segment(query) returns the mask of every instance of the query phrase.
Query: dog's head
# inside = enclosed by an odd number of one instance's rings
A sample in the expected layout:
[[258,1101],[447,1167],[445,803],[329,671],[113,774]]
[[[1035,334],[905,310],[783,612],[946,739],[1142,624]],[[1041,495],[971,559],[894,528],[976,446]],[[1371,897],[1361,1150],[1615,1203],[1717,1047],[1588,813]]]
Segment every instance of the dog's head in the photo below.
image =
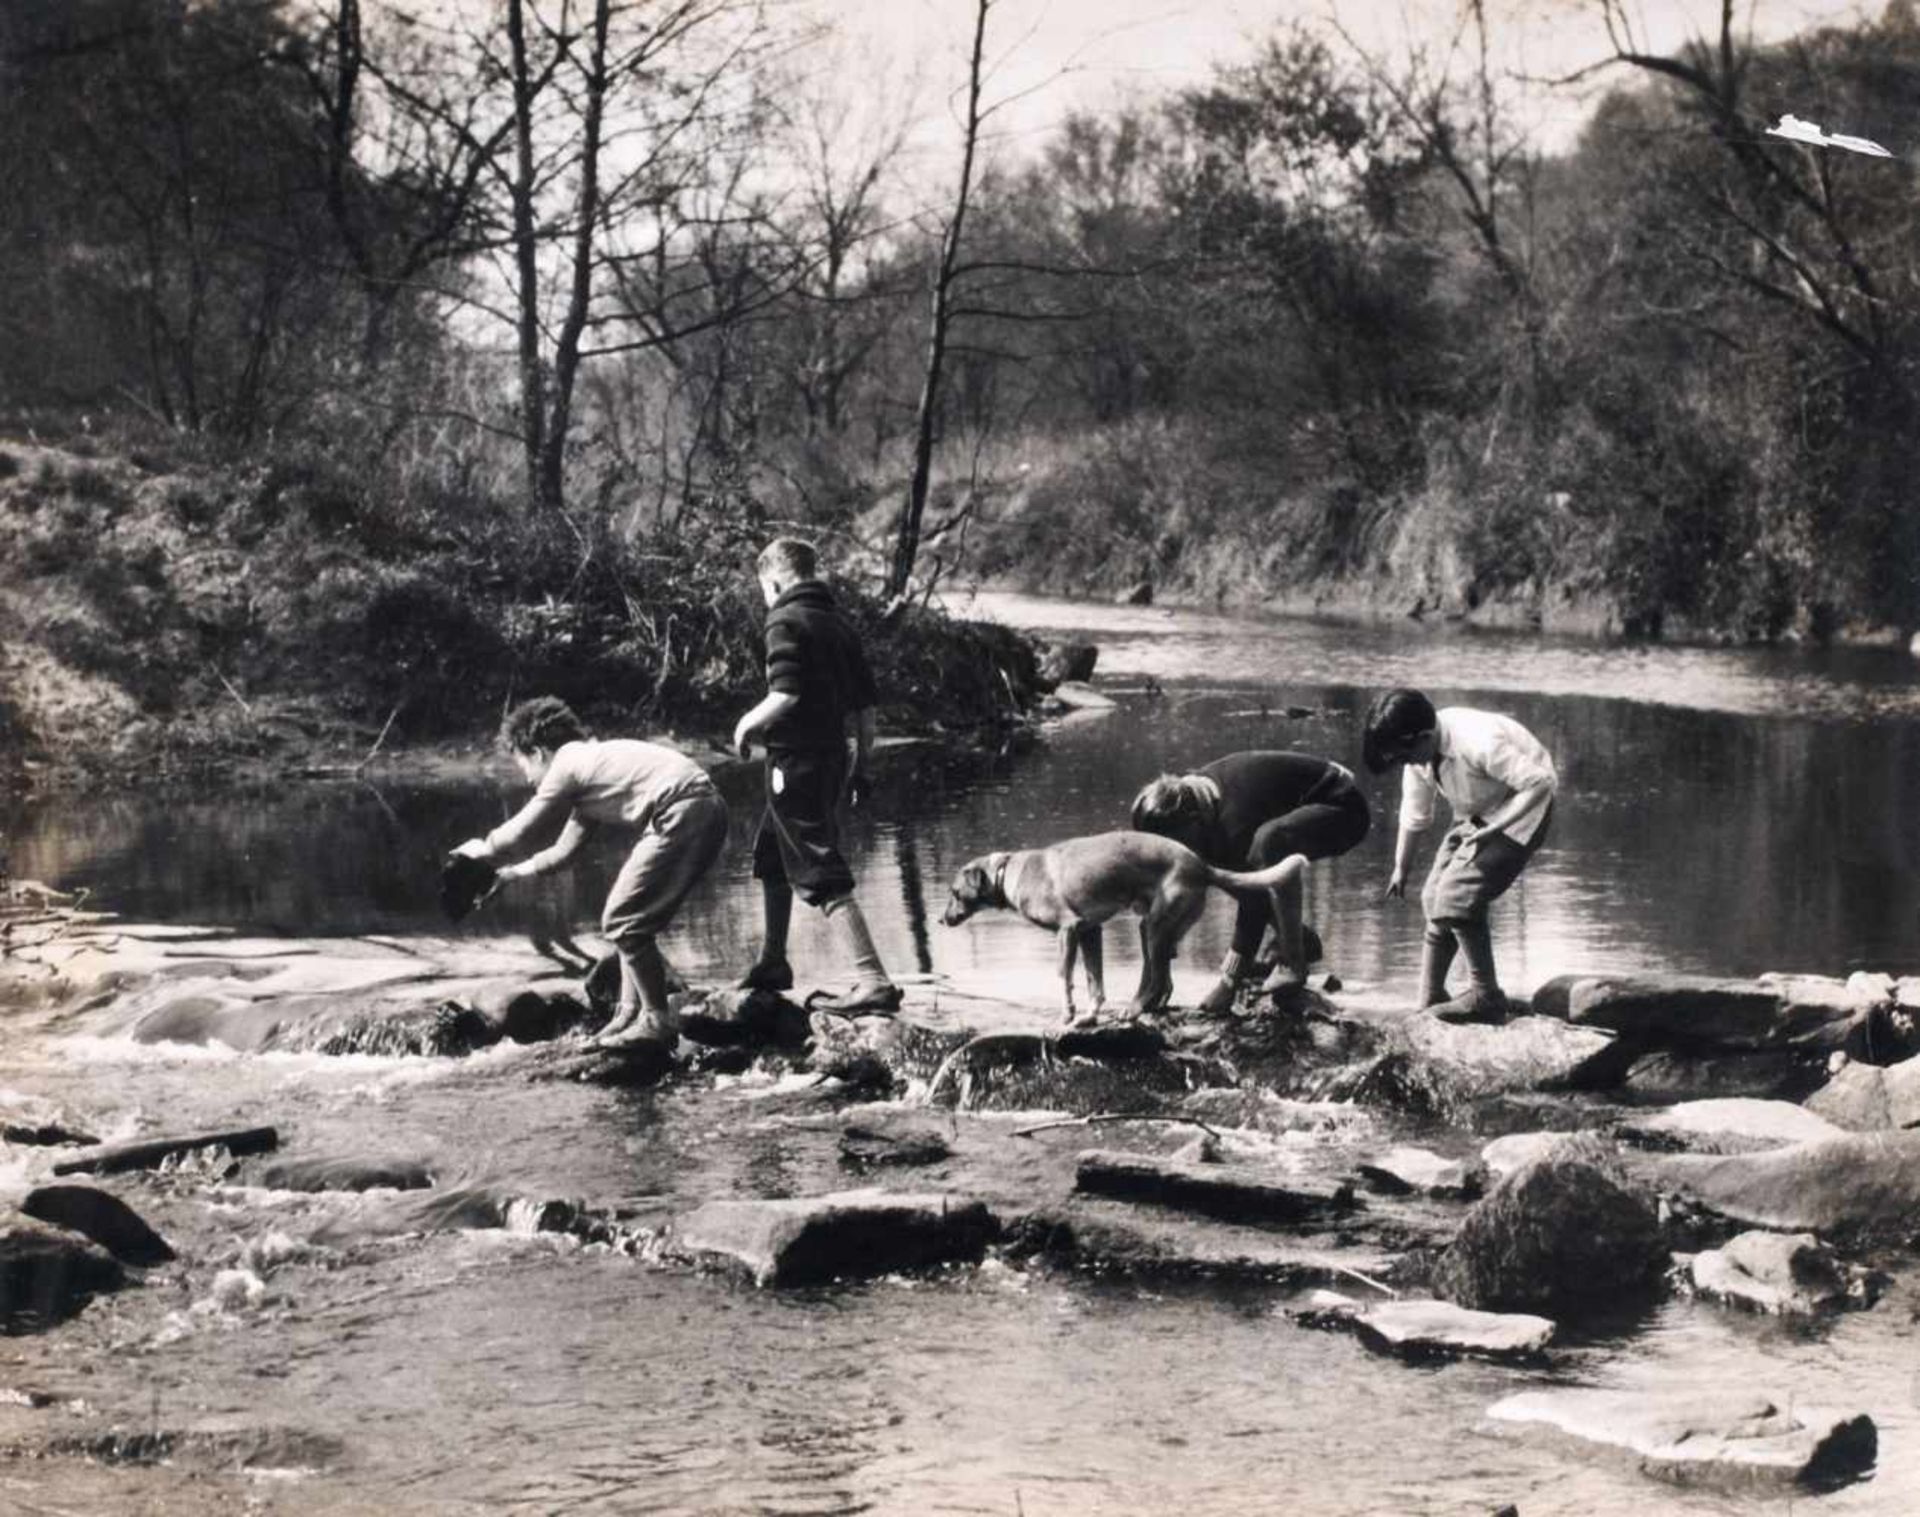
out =
[[980,910],[1007,905],[996,882],[1003,876],[1007,853],[999,852],[975,858],[963,866],[953,880],[942,920],[945,926],[958,925]]

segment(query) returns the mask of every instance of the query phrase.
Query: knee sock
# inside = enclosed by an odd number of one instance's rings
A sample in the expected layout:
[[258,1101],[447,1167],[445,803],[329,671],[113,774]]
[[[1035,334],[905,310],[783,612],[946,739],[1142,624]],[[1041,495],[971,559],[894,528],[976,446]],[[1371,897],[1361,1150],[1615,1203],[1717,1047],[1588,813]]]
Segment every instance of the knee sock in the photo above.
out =
[[759,957],[760,962],[771,964],[784,963],[787,958],[793,899],[791,887],[785,879],[766,879],[761,880],[763,903],[763,942]]
[[1482,919],[1453,924],[1453,932],[1467,961],[1473,990],[1497,992],[1499,987],[1492,946],[1489,923]]
[[890,984],[891,980],[879,956],[861,910],[850,894],[828,902],[821,908],[833,930],[843,954],[852,961],[857,984],[863,985],[873,983]]
[[1436,1005],[1446,1000],[1446,978],[1453,961],[1457,946],[1455,934],[1448,926],[1429,921],[1426,926],[1423,942],[1421,970],[1420,997],[1422,1007]]

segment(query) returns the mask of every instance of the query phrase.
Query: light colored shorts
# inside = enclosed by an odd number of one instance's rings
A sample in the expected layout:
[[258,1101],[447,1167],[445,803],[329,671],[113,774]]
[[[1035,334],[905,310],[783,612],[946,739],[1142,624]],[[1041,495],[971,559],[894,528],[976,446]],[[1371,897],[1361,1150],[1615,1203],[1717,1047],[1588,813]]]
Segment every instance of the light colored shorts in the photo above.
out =
[[668,925],[686,896],[703,877],[722,851],[728,834],[728,809],[717,791],[702,777],[659,806],[619,871],[608,894],[602,918],[602,934],[617,947],[634,939],[654,937]]

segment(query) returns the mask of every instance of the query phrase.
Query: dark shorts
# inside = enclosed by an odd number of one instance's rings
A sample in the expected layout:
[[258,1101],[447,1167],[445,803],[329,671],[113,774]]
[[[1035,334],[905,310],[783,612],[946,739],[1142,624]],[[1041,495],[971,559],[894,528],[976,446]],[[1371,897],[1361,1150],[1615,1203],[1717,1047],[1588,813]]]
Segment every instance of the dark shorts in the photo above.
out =
[[728,810],[718,792],[703,779],[660,805],[627,858],[609,891],[602,918],[602,935],[618,947],[656,935],[666,927],[689,892],[707,872],[724,847],[728,830]]
[[1508,889],[1547,840],[1552,820],[1551,804],[1529,841],[1520,844],[1501,832],[1485,837],[1469,858],[1462,858],[1459,853],[1461,835],[1468,822],[1455,823],[1443,839],[1420,895],[1426,920],[1443,924],[1467,922],[1484,919],[1490,904]]
[[853,892],[853,874],[840,851],[837,813],[849,767],[844,747],[771,751],[766,760],[766,806],[753,847],[753,876],[763,880],[785,879],[801,900],[816,907]]
[[1248,850],[1248,868],[1261,869],[1298,853],[1315,860],[1338,856],[1358,845],[1367,836],[1371,825],[1371,811],[1364,794],[1350,784],[1333,791],[1326,799],[1298,807],[1263,824],[1254,834]]

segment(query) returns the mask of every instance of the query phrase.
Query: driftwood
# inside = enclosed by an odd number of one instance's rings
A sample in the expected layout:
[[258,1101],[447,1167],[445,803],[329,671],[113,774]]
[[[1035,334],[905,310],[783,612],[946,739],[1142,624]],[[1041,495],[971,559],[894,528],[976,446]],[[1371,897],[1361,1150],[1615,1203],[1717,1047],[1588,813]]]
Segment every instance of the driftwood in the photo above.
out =
[[223,1147],[236,1156],[270,1151],[277,1147],[277,1130],[272,1127],[257,1127],[170,1138],[163,1138],[107,1145],[53,1165],[54,1175],[88,1172],[101,1174],[156,1167],[170,1157],[206,1148]]

